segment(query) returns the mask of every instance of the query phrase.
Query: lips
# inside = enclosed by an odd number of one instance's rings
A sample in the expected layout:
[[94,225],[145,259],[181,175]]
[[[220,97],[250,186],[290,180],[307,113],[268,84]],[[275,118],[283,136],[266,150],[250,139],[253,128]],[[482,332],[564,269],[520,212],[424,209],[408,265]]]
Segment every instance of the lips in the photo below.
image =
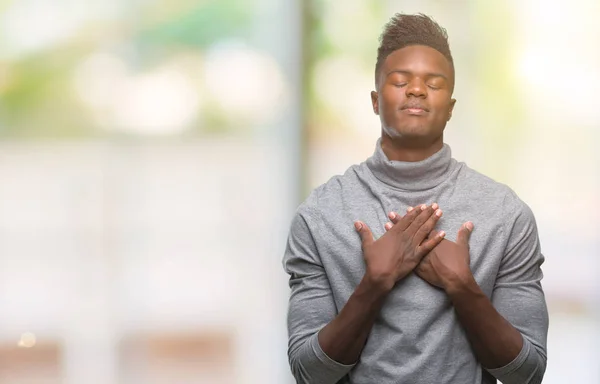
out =
[[410,102],[401,107],[401,110],[406,113],[410,115],[423,115],[429,112],[429,110],[422,104],[418,103]]
[[401,110],[420,111],[425,112],[429,112],[429,111],[424,105],[417,103],[408,103],[403,106],[402,106]]

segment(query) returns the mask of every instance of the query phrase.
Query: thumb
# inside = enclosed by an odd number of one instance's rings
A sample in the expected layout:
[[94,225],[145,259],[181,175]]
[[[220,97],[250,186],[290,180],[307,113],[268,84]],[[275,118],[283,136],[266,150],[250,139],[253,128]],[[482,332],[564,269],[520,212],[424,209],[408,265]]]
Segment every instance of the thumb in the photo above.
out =
[[371,231],[366,224],[363,223],[357,220],[354,224],[356,230],[358,231],[361,238],[363,248],[369,245],[374,242],[374,239]]
[[468,247],[469,243],[469,239],[472,231],[474,227],[472,222],[465,222],[461,227],[458,232],[457,241],[458,244]]

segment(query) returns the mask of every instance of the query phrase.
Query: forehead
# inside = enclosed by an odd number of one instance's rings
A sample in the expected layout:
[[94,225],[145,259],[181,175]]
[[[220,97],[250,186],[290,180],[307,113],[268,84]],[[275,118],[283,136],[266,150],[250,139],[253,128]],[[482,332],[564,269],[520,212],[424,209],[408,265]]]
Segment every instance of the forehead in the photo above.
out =
[[452,68],[447,58],[438,51],[430,47],[421,45],[412,45],[397,50],[391,53],[386,59],[382,68],[382,75],[385,76],[391,71],[398,70],[408,71],[416,74],[439,73],[445,75],[448,79],[452,79]]

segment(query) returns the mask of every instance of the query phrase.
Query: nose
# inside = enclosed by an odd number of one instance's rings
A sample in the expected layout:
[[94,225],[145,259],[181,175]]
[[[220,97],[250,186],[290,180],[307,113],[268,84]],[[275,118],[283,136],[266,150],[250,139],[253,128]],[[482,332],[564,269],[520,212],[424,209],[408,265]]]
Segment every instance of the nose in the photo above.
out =
[[424,82],[417,78],[415,78],[411,80],[406,88],[406,93],[407,97],[411,96],[414,97],[418,97],[425,98],[427,95],[426,87],[424,83]]

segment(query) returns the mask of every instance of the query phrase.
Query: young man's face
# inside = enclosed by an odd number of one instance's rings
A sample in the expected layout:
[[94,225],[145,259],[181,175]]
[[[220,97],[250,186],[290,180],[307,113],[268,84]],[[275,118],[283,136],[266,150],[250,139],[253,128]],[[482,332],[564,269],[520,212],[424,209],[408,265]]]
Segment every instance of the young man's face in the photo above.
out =
[[452,96],[454,78],[452,68],[448,60],[438,51],[430,47],[419,45],[413,45],[395,51],[388,56],[383,64],[377,79],[378,92],[371,92],[373,109],[380,117],[384,133],[393,138],[402,138],[417,144],[421,143],[426,144],[434,142],[442,137],[446,122],[450,119],[453,107],[456,101]]

